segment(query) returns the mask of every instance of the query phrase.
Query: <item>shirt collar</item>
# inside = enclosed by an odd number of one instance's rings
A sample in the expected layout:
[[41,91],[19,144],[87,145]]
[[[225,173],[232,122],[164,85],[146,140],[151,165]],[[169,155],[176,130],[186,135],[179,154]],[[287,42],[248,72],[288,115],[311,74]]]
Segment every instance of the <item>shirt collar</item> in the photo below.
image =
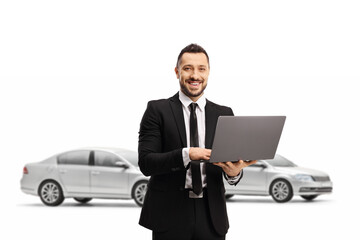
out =
[[[180,90],[179,93],[179,99],[183,105],[183,106],[188,107],[193,101]],[[204,95],[206,94],[204,94],[195,102],[197,103],[200,110],[200,111],[204,111],[206,103],[206,99]]]

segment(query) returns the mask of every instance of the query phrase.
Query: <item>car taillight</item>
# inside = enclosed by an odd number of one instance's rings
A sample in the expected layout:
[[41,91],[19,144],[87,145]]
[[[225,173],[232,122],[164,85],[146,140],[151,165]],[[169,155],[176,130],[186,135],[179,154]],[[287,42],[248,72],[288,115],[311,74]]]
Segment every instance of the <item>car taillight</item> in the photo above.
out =
[[28,170],[25,166],[23,169],[23,174],[28,174]]

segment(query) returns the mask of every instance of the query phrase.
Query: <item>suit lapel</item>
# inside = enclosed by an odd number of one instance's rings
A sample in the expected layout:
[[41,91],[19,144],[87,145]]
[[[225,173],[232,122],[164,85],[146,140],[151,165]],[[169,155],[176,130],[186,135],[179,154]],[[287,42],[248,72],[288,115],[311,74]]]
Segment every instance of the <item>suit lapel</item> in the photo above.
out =
[[205,147],[211,149],[214,137],[216,125],[217,124],[218,114],[216,110],[212,104],[207,99],[207,102],[205,108],[205,122],[206,126],[205,141]]
[[179,92],[172,97],[170,99],[170,105],[172,110],[179,134],[180,134],[181,140],[183,147],[185,147],[187,146],[186,135],[185,125],[184,121],[184,117],[183,113],[182,104],[179,99]]
[[[208,149],[212,149],[216,126],[219,114],[216,108],[208,99],[205,108],[205,122],[206,126],[205,141],[205,147]],[[206,172],[207,176],[216,176],[217,172],[222,170],[218,167],[209,162],[207,162],[205,166],[206,168]],[[207,177],[207,185],[210,192],[211,187],[219,184],[219,180],[212,177]]]

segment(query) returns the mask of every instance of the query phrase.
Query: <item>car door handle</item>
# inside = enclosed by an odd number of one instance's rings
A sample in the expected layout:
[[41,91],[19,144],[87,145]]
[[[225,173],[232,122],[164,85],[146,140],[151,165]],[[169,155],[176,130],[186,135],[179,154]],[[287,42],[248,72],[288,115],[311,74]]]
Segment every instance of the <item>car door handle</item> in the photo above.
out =
[[63,169],[61,169],[58,171],[62,174],[68,173],[67,172],[67,170]]
[[91,174],[94,175],[99,175],[101,173],[98,171],[92,171]]

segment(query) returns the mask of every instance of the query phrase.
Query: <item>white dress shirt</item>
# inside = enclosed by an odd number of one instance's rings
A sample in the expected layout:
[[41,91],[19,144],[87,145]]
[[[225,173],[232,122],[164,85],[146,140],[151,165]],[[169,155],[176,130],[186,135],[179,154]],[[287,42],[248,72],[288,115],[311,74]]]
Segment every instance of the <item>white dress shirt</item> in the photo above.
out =
[[[190,147],[190,125],[189,127],[190,119],[190,108],[189,106],[193,101],[181,91],[179,91],[179,99],[182,104],[185,125],[187,145],[188,147],[183,149],[182,153],[184,165],[186,168],[190,163],[189,151]],[[205,111],[206,99],[203,94],[196,102],[198,106],[196,109],[197,123],[198,127],[198,131],[199,147],[201,148],[205,148]],[[206,176],[205,163],[201,161],[200,167],[202,182],[202,186],[204,189],[207,185]],[[185,189],[192,189],[192,176],[190,166],[186,174]],[[227,177],[226,179],[231,185],[235,184],[242,175],[242,170],[239,175],[235,177]],[[202,194],[197,197],[202,197]]]

